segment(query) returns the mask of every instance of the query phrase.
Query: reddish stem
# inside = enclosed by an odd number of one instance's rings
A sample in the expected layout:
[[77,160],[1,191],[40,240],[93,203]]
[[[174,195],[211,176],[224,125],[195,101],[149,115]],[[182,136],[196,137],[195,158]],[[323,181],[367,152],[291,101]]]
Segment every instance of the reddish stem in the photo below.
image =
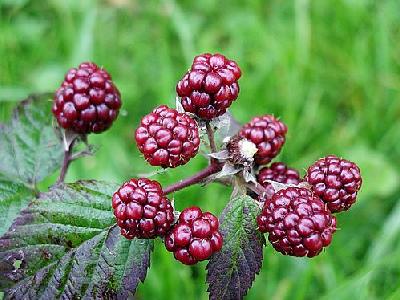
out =
[[199,183],[209,176],[216,173],[221,170],[222,165],[217,163],[213,163],[193,176],[192,176],[178,182],[167,187],[163,189],[164,194],[166,195],[176,191],[178,191],[186,187]]
[[57,184],[64,182],[67,171],[71,161],[72,161],[72,156],[73,146],[75,141],[76,140],[72,141],[67,150],[64,151],[64,158],[62,168],[59,177],[57,181]]
[[[173,192],[178,191],[189,186],[199,183],[209,176],[221,170],[222,164],[218,163],[218,160],[211,158],[210,160],[211,164],[206,168],[194,175],[178,182],[167,187],[163,191],[165,195]],[[206,121],[206,128],[207,134],[209,141],[211,152],[214,153],[217,151],[216,145],[215,143],[214,132],[209,121]]]

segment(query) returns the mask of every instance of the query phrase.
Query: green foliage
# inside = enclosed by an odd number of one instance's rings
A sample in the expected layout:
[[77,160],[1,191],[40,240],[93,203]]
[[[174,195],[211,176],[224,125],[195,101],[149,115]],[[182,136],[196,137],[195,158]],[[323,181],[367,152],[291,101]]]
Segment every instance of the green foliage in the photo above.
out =
[[137,240],[129,241],[121,236],[111,209],[110,200],[118,185],[103,182],[89,181],[52,187],[49,192],[39,193],[36,184],[60,168],[63,158],[63,149],[60,137],[52,126],[51,103],[47,95],[31,97],[18,105],[10,123],[0,127],[0,158],[2,162],[0,169],[0,211],[1,215],[0,240],[0,288],[5,290],[9,299],[42,298],[48,299],[70,297],[127,298],[135,293],[138,283],[144,280],[150,261],[150,254],[154,242]]
[[51,108],[51,95],[46,94],[44,95],[32,96],[18,105],[14,112],[13,117],[9,123],[0,127],[0,161],[2,162],[0,166],[0,173],[13,180],[33,187],[42,180],[61,166],[63,154],[63,148],[60,139],[52,125],[53,118],[49,112]]
[[28,298],[33,299],[76,298],[126,298],[133,295],[139,282],[144,280],[150,261],[150,253],[153,247],[153,240],[128,240],[121,236],[110,207],[110,200],[117,185],[93,181],[85,181],[72,184],[58,185],[46,193],[42,193],[16,220],[8,232],[0,238],[0,288],[7,288],[7,297],[19,299]]
[[33,195],[32,191],[26,187],[22,184],[16,183],[4,178],[0,174],[0,236],[9,228],[12,222],[19,213],[22,208],[26,207]]
[[[123,96],[123,112],[110,130],[104,134],[90,137],[91,143],[102,146],[96,155],[73,163],[67,178],[71,182],[86,177],[120,182],[139,173],[148,173],[149,169],[138,153],[132,140],[132,133],[140,118],[159,103],[174,104],[174,84],[188,66],[192,56],[203,51],[219,51],[237,60],[243,71],[239,99],[232,106],[232,113],[243,123],[254,115],[270,112],[282,118],[289,128],[288,140],[280,158],[294,167],[303,168],[324,154],[335,153],[361,164],[364,184],[357,204],[346,214],[338,215],[340,231],[335,234],[332,246],[318,257],[311,260],[285,257],[265,247],[263,267],[248,294],[247,299],[320,299],[324,294],[328,298],[398,299],[400,292],[398,288],[400,249],[399,209],[400,141],[400,67],[399,63],[400,43],[400,4],[398,0],[367,1],[344,0],[310,1],[306,0],[284,1],[274,0],[168,1],[77,1],[50,1],[9,0],[0,2],[0,119],[2,123],[10,119],[13,105],[32,91],[51,91],[58,87],[67,68],[89,58],[103,65],[111,72]],[[171,254],[161,250],[154,253],[152,267],[144,284],[139,287],[137,297],[145,299],[207,299],[204,263],[188,269],[174,261]],[[207,210],[220,213],[230,192],[223,187],[213,185],[206,188],[196,187],[175,194],[177,210],[195,203]],[[170,170],[157,177],[163,183],[172,182],[202,167],[202,158],[197,158],[182,169]],[[52,177],[38,185],[43,192],[56,180]],[[176,281],[181,283],[177,292]]]
[[41,181],[52,173],[61,166],[63,154],[63,150],[60,139],[52,125],[52,116],[48,113],[51,107],[48,94],[32,96],[18,105],[14,111],[13,116],[10,122],[4,125],[0,125],[0,221],[0,235],[4,233],[11,224],[12,220],[16,217],[22,208],[26,207],[30,200],[37,191],[37,183]]
[[259,208],[252,198],[244,194],[233,197],[227,205],[220,218],[220,230],[224,239],[223,247],[221,251],[213,255],[207,267],[208,271],[207,278],[209,285],[210,299],[241,299],[246,295],[261,267],[263,258],[263,248],[265,244],[265,238],[257,229],[256,218],[260,211]]

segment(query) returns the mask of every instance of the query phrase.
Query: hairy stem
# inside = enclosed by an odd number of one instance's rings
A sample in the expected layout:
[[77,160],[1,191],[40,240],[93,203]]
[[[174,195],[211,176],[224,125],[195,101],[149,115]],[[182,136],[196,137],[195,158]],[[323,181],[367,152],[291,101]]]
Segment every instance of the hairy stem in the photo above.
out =
[[56,184],[64,182],[67,171],[71,161],[72,161],[72,152],[75,141],[76,140],[72,141],[68,147],[68,149],[64,151],[64,158],[63,163],[59,177]]
[[206,178],[211,175],[216,173],[221,170],[221,164],[215,163],[213,163],[206,168],[202,170],[196,174],[169,186],[163,189],[164,194],[166,195],[176,191],[178,191],[189,186],[200,183],[201,182]]

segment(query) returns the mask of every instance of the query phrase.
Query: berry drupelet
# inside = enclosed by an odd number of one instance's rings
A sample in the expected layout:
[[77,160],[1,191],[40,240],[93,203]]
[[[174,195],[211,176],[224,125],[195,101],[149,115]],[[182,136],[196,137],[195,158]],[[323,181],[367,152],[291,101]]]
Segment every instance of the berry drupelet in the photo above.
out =
[[225,113],[227,108],[229,108],[232,102],[237,99],[239,91],[238,81],[241,76],[241,71],[236,62],[228,59],[224,56],[220,54],[213,54],[206,53],[195,57],[191,68],[177,84],[176,89],[178,96],[181,97],[181,103],[186,112],[190,112],[196,115],[201,119],[210,120]]
[[219,222],[215,216],[208,212],[202,212],[200,208],[196,207],[190,207],[182,211],[180,215],[177,223],[165,237],[165,246],[168,251],[173,252],[175,258],[184,264],[191,265],[203,260],[209,259],[212,254],[221,250],[223,241],[223,238],[218,230]]
[[285,137],[287,132],[287,128],[285,124],[271,115],[266,115],[254,118],[248,123],[244,125],[238,134],[240,137],[245,138],[255,144],[258,150],[254,157],[255,164],[262,165],[269,163],[272,159],[278,155],[285,141]]
[[165,168],[169,167],[173,168],[185,164],[197,154],[200,143],[198,126],[195,120],[184,113],[180,113],[176,110],[163,105],[153,110],[153,112],[143,117],[140,124],[135,133],[135,137],[139,150],[143,153],[145,158],[151,165]]
[[269,233],[268,238],[275,249],[285,255],[314,257],[320,253],[324,247],[326,247],[331,243],[332,235],[336,230],[336,219],[325,206],[324,202],[315,195],[309,189],[296,187],[291,187],[281,190],[274,194],[272,198],[264,203],[263,209],[257,220],[260,232]]
[[145,238],[150,239],[158,236],[163,237],[170,228],[174,221],[174,217],[173,208],[170,202],[163,194],[162,188],[158,182],[144,178],[137,179],[133,178],[122,185],[114,194],[112,200],[112,205],[118,226],[121,228],[121,234],[128,239],[139,238]]
[[269,181],[274,181],[285,184],[291,184],[296,185],[301,182],[300,176],[298,171],[292,168],[287,167],[286,163],[280,162],[274,162],[269,167],[265,167],[260,170],[256,180],[264,187],[266,191],[265,195],[260,199],[264,201],[272,198],[273,194],[275,193],[275,189]]
[[354,163],[344,159],[332,155],[320,159],[308,168],[307,172],[304,179],[312,186],[312,190],[324,201],[332,212],[341,212],[349,209],[356,200],[357,194],[361,187],[362,181],[359,167]]
[[56,91],[53,104],[52,111],[59,125],[64,128],[80,134],[99,133],[109,128],[117,117],[121,106],[120,93],[112,81],[110,74],[102,68],[100,68],[95,64],[90,62],[86,62],[79,65],[79,67],[70,69],[66,75],[61,87]]

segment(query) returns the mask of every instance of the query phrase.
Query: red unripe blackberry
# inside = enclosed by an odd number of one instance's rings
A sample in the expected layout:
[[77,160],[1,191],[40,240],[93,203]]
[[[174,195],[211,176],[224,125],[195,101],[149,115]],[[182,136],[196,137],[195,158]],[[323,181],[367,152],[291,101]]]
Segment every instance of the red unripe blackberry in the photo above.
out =
[[278,155],[285,141],[285,136],[287,132],[287,128],[285,124],[271,115],[266,115],[259,117],[254,117],[249,123],[245,124],[239,132],[239,136],[248,140],[254,143],[258,150],[255,155],[254,158],[255,163],[261,165],[269,163],[272,159]]
[[173,208],[170,202],[163,194],[162,188],[158,182],[144,178],[137,179],[133,178],[122,185],[114,194],[112,200],[112,205],[118,226],[121,228],[121,234],[128,239],[139,238],[151,239],[158,236],[163,237],[171,227],[174,221],[174,217]]
[[268,232],[268,238],[275,249],[285,255],[298,256],[305,256],[312,257],[317,255],[326,247],[331,243],[332,235],[336,230],[336,219],[325,206],[324,202],[320,199],[311,191],[305,188],[293,187],[289,187],[279,191],[273,195],[272,199],[265,201],[261,214],[257,217],[257,221],[260,231],[265,233]]
[[324,201],[332,212],[338,212],[348,210],[356,200],[357,192],[361,189],[362,180],[359,167],[354,163],[347,160],[331,155],[317,161],[312,165],[308,169],[304,179],[312,186],[312,190]]
[[221,250],[223,241],[222,236],[218,230],[219,224],[218,218],[208,212],[203,213],[199,207],[190,207],[182,211],[177,222],[169,233],[165,237],[165,246],[168,251],[173,252],[175,258],[184,264],[191,265],[203,260],[209,259],[212,254]]
[[135,137],[139,150],[143,153],[145,158],[151,165],[165,168],[169,167],[173,168],[185,164],[197,154],[200,143],[198,127],[196,121],[187,115],[179,112],[164,105],[162,105],[153,110],[153,112],[143,117],[140,124],[135,133]]
[[241,71],[236,62],[228,59],[224,56],[220,54],[213,54],[206,53],[195,57],[191,68],[177,84],[176,89],[178,96],[181,97],[181,103],[186,112],[190,112],[205,120],[210,120],[223,114],[233,101],[237,99],[239,91],[238,79],[241,77]]
[[301,181],[300,176],[298,171],[292,168],[287,167],[285,163],[281,162],[274,162],[269,167],[265,167],[260,170],[256,180],[265,188],[266,192],[260,200],[264,201],[272,198],[275,193],[275,189],[269,181],[274,181],[285,184],[291,184],[298,185]]
[[113,83],[110,75],[107,71],[90,62],[86,62],[79,65],[79,67],[70,69],[66,75],[61,87],[55,93],[52,111],[57,120],[58,124],[65,129],[68,129],[80,134],[99,133],[109,128],[117,117],[121,106],[120,93],[117,88]]

